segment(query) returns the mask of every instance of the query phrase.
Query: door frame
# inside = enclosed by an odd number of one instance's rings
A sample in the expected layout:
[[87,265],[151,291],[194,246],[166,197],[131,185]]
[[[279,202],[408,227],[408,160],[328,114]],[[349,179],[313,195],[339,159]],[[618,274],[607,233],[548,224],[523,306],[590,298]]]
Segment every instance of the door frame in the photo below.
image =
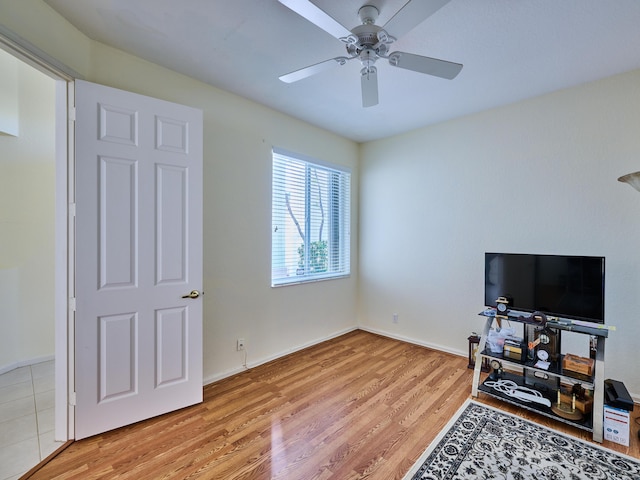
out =
[[54,343],[55,371],[55,439],[59,441],[75,439],[74,408],[75,374],[73,341],[74,335],[75,259],[74,230],[75,203],[74,179],[75,169],[74,146],[74,80],[82,76],[17,35],[0,24],[0,47],[9,53],[55,80],[55,242],[54,307],[55,338]]

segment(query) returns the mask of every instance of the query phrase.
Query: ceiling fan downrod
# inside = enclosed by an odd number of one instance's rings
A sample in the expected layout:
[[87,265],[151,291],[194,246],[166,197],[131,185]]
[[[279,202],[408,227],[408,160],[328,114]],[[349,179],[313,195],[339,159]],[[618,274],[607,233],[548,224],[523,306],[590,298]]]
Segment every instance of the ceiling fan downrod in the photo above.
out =
[[379,11],[375,6],[369,5],[364,5],[359,9],[358,14],[362,24],[365,25],[375,24],[375,20],[376,21],[379,15]]

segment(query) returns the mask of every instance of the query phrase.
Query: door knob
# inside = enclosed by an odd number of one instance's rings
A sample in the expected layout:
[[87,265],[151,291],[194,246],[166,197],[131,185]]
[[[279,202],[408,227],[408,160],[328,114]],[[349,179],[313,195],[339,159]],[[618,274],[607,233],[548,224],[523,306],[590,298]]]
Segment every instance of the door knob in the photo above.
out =
[[192,290],[189,294],[181,296],[183,297],[181,298],[187,298],[196,299],[200,296],[200,292],[197,290]]

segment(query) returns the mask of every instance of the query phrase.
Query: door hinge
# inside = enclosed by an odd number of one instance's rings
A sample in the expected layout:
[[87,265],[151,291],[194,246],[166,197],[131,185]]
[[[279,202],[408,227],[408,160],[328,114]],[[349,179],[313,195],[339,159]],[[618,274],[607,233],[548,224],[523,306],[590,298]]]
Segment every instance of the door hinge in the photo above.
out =
[[76,310],[76,299],[75,297],[71,297],[70,299],[69,297],[69,310],[73,311],[74,313]]
[[76,119],[76,110],[75,106],[70,106],[68,109],[68,120],[73,121],[77,120]]
[[74,406],[76,406],[77,402],[77,396],[75,391],[73,392],[71,392],[69,396],[69,405]]
[[69,217],[75,217],[76,215],[76,203],[69,203],[68,206],[68,213]]

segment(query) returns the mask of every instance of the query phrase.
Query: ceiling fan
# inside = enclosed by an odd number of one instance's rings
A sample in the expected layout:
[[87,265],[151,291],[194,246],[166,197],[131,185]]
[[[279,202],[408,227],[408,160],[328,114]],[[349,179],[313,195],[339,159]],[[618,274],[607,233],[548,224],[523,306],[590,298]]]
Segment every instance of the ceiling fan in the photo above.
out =
[[447,4],[451,0],[409,0],[382,28],[374,23],[380,13],[375,6],[366,4],[359,9],[358,14],[362,23],[351,30],[347,29],[317,6],[308,0],[279,0],[279,2],[346,44],[347,56],[339,56],[289,73],[279,77],[283,82],[292,83],[337,66],[345,65],[350,60],[359,59],[363,67],[361,71],[362,103],[364,107],[370,107],[378,104],[378,89],[376,61],[381,58],[387,59],[392,66],[449,79],[455,78],[462,68],[462,64],[447,61],[399,51],[388,53],[392,43]]

